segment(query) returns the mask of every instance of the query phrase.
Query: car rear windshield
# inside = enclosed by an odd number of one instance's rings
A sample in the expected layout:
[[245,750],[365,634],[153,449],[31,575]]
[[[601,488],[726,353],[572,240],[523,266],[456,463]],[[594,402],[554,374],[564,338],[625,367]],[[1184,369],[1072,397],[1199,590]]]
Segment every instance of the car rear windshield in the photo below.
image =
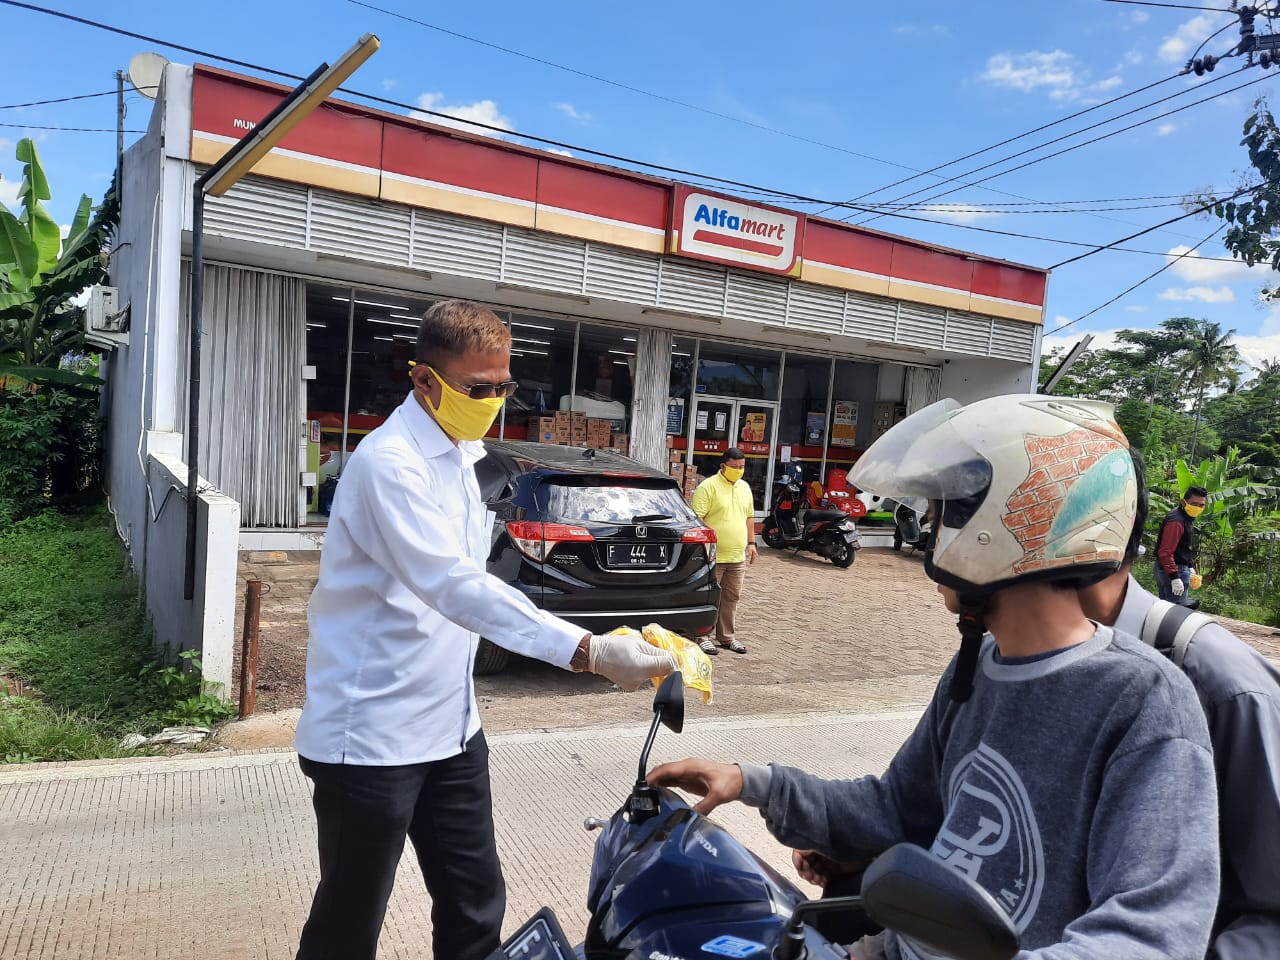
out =
[[630,524],[644,517],[646,522],[661,522],[666,519],[685,522],[697,519],[675,485],[656,480],[651,482],[639,479],[633,482],[622,482],[607,478],[599,482],[585,483],[580,480],[568,483],[555,481],[546,486],[546,519],[553,522]]

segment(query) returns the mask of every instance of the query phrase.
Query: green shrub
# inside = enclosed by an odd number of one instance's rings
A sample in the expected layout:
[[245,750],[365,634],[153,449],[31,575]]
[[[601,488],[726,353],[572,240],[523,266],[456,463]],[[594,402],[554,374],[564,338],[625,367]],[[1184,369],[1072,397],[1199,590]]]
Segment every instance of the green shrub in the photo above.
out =
[[96,392],[77,388],[43,387],[37,390],[17,390],[0,387],[0,530],[8,527],[16,520],[39,512],[52,505],[65,505],[96,499],[100,468],[100,436]]

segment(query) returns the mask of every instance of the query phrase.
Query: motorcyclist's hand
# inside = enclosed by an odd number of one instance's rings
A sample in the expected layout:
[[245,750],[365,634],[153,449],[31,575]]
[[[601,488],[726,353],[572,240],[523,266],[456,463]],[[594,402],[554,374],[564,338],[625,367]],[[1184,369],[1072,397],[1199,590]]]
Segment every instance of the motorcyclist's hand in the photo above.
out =
[[676,670],[676,663],[671,653],[650,644],[639,635],[594,635],[590,639],[588,653],[588,671],[605,677],[627,692],[637,690],[652,678],[664,677]]
[[1178,598],[1182,597],[1185,589],[1185,585],[1180,575],[1176,575],[1171,580],[1170,587],[1173,595]]
[[736,764],[727,764],[692,758],[681,761],[660,765],[648,773],[646,779],[649,785],[675,787],[704,798],[693,807],[696,812],[706,815],[722,804],[740,799],[743,787],[742,771]]
[[793,863],[800,877],[813,884],[824,888],[834,880],[860,873],[866,868],[868,862],[841,862],[816,851],[808,850],[794,850],[792,855]]

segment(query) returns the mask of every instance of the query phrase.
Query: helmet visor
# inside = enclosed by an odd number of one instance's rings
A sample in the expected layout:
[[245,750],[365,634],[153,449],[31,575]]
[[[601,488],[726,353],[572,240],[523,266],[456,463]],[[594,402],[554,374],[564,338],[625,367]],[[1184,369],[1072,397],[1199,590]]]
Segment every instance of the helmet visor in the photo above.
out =
[[918,411],[897,424],[873,443],[854,465],[848,477],[859,489],[894,498],[919,497],[934,500],[953,500],[976,495],[987,489],[993,476],[990,464],[952,425],[952,417],[963,407],[957,400],[946,398]]

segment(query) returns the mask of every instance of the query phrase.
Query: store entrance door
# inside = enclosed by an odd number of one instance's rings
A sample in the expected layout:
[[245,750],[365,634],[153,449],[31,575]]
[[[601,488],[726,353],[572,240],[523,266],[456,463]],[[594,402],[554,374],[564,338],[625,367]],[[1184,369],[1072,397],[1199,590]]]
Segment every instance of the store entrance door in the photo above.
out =
[[756,513],[761,516],[768,510],[772,481],[778,412],[778,404],[762,401],[698,396],[695,400],[693,414],[694,433],[691,458],[700,476],[706,477],[718,472],[721,454],[733,445],[743,451],[746,462],[744,478],[752,490]]

